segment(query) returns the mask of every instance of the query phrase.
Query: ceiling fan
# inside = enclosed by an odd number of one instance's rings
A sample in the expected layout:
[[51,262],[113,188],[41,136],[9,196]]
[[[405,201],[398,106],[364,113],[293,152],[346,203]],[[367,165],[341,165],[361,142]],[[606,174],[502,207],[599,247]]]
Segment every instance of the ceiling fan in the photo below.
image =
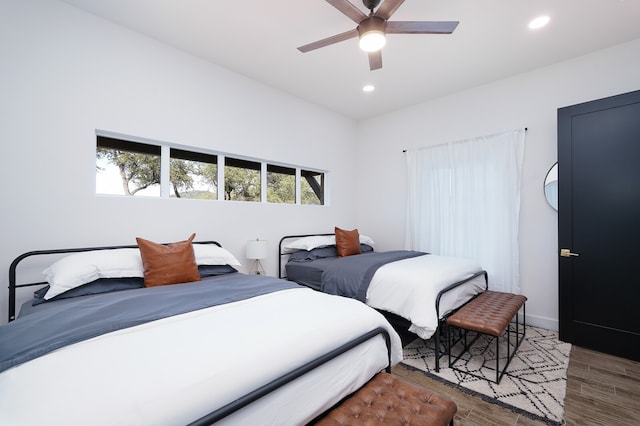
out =
[[356,37],[360,38],[360,48],[368,52],[370,70],[380,69],[382,65],[382,59],[381,50],[386,41],[386,34],[451,34],[457,27],[459,21],[388,21],[392,14],[403,4],[405,0],[384,0],[380,6],[381,0],[363,0],[363,4],[370,12],[368,16],[347,0],[325,0],[345,15],[358,24],[355,29],[339,34],[302,46],[297,48],[303,53]]

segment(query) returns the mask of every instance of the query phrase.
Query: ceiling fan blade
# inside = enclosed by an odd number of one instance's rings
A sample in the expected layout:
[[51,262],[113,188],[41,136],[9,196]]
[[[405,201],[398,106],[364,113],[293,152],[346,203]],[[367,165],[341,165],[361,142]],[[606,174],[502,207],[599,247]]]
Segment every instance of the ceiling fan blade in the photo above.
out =
[[357,29],[353,29],[346,32],[339,34],[317,41],[308,44],[297,48],[298,50],[304,53],[313,50],[340,42],[351,38],[358,37],[358,33]]
[[455,30],[459,23],[458,21],[388,21],[386,28],[386,33],[391,34],[450,34]]
[[385,0],[375,13],[375,15],[387,21],[395,11],[403,4],[405,0]]
[[369,52],[368,56],[369,58],[370,71],[376,70],[382,68],[382,52],[383,51],[379,50],[374,52]]
[[325,0],[345,15],[358,24],[362,21],[368,17],[362,11],[347,0]]

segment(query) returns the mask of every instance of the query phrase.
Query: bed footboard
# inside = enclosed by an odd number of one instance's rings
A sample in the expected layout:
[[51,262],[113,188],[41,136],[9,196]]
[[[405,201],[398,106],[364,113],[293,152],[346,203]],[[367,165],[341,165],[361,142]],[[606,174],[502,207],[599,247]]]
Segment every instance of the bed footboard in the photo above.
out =
[[300,377],[312,370],[332,360],[351,349],[379,335],[384,337],[387,350],[388,363],[386,370],[389,374],[391,370],[391,339],[387,330],[381,327],[378,327],[318,358],[255,390],[244,396],[189,424],[189,426],[203,426],[212,424],[233,413],[247,406],[253,402]]
[[466,279],[455,283],[447,287],[438,293],[436,300],[436,312],[438,320],[438,325],[434,334],[435,354],[435,371],[439,373],[440,365],[440,358],[447,353],[446,347],[443,351],[440,347],[441,343],[440,341],[441,336],[445,336],[448,334],[442,332],[443,327],[446,327],[446,318],[455,312],[455,310],[441,317],[440,312],[440,302],[442,297],[448,292],[478,277],[483,275],[485,279],[485,292],[488,288],[488,275],[486,271],[481,271]]

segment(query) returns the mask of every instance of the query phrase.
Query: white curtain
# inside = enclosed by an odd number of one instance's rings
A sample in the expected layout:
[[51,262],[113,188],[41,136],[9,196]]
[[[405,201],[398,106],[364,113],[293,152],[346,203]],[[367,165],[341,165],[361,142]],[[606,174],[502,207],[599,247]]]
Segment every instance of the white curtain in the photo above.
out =
[[521,173],[524,154],[525,129],[413,150],[407,150],[408,186],[406,249],[425,251],[439,255],[465,257],[477,260],[489,274],[489,287],[493,290],[520,293],[518,232],[519,224]]

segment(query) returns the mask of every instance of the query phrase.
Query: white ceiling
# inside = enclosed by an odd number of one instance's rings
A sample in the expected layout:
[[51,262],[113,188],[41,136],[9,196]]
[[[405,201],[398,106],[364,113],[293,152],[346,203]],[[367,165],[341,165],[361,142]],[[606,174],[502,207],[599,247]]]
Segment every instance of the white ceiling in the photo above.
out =
[[[62,0],[68,3],[261,82],[358,120],[367,118],[581,55],[640,37],[640,0],[406,0],[390,20],[456,20],[461,22],[452,35],[419,35],[391,34],[383,51],[383,69],[369,72],[367,55],[359,49],[357,38],[307,53],[299,52],[296,47],[355,28],[356,24],[324,0]],[[542,14],[550,15],[551,23],[542,30],[532,31],[526,26],[531,19]],[[364,84],[373,84],[377,89],[371,93],[362,93]],[[366,12],[361,0],[350,1]]]

